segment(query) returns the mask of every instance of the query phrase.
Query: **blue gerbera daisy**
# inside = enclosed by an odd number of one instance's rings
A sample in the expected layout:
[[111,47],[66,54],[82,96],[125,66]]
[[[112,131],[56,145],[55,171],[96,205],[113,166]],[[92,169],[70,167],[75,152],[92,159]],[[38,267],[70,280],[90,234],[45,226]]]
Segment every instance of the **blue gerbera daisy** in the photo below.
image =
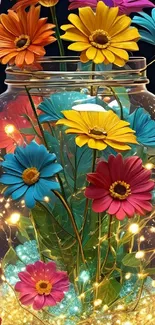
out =
[[155,121],[151,119],[151,116],[142,108],[138,108],[131,114],[127,116],[125,120],[129,122],[132,129],[136,131],[136,133],[137,141],[143,145],[147,147],[155,147]]
[[139,29],[139,32],[141,36],[141,40],[151,44],[154,45],[155,45],[155,7],[152,11],[152,17],[146,13],[144,12],[140,12],[139,15],[141,16],[134,16],[132,22],[146,29]]
[[50,196],[50,190],[59,190],[60,188],[59,184],[54,177],[56,173],[60,172],[62,170],[62,166],[55,162],[56,156],[53,152],[52,154],[48,152],[44,145],[39,145],[35,142],[31,142],[30,144],[25,147],[17,147],[14,154],[9,154],[5,155],[5,159],[1,164],[3,168],[4,172],[0,179],[0,183],[8,186],[4,193],[5,197],[11,196],[14,201],[21,198],[25,198],[25,203],[28,208],[34,208],[36,201],[42,201],[45,196]]
[[80,93],[81,92],[72,91],[70,92],[60,92],[53,94],[48,98],[47,98],[37,107],[46,114],[39,115],[39,119],[41,123],[47,122],[51,122],[56,121],[62,118],[63,116],[64,115],[60,112],[62,111],[71,109],[74,104],[74,102],[78,100],[79,101],[84,100],[88,98],[88,95]]

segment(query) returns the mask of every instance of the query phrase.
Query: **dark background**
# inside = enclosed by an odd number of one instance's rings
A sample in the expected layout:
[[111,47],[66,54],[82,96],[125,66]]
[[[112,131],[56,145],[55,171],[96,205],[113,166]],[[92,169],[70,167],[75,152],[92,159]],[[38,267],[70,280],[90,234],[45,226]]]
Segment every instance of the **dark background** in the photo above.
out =
[[[138,44],[139,44],[140,51],[139,52],[135,52],[134,55],[139,56],[145,56],[147,59],[147,64],[151,61],[153,56],[155,56],[155,46],[145,43],[140,41]],[[59,25],[61,25],[68,22],[67,21],[68,11],[67,12],[68,4],[68,0],[59,0],[59,2],[56,7]],[[148,71],[147,73],[150,80],[150,84],[147,86],[148,90],[154,93],[155,93],[155,62],[154,64],[149,67],[148,66]],[[8,9],[12,7],[12,5],[17,1],[13,0],[1,0],[0,11],[0,13],[6,13]],[[6,87],[4,83],[5,75],[5,66],[0,65],[0,92],[1,94],[4,90],[5,92]],[[47,55],[59,55],[59,53],[56,42],[51,45],[46,47]],[[49,13],[49,8],[42,7],[41,14],[41,15],[45,17],[48,16],[50,21],[51,21],[50,12]],[[64,44],[66,52],[66,55],[70,55],[72,53],[69,51],[67,51],[67,46],[65,42]],[[150,14],[151,13],[151,9],[146,9],[145,11]]]

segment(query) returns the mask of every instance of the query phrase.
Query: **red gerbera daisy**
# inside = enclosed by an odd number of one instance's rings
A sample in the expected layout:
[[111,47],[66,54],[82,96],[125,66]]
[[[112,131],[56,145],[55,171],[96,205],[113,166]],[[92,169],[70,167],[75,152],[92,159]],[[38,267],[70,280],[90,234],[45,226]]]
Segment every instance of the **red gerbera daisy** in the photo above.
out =
[[102,161],[99,162],[96,169],[96,172],[87,175],[87,179],[90,183],[85,192],[85,196],[93,200],[92,209],[96,212],[100,212],[107,211],[111,215],[115,215],[117,219],[122,220],[126,217],[133,217],[135,213],[143,215],[147,212],[152,210],[152,206],[151,202],[152,195],[150,192],[154,187],[154,182],[150,178],[151,174],[151,170],[146,170],[142,165],[142,160],[136,156],[123,159],[122,155],[118,154],[117,156],[110,155],[108,162]]

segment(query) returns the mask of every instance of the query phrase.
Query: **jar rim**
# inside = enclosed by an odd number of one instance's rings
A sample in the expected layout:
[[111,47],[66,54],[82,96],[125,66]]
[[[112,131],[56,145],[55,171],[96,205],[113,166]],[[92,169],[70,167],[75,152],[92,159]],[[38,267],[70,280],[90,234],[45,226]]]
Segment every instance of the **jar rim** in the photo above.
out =
[[132,84],[147,84],[149,81],[146,76],[146,57],[130,57],[126,63],[124,67],[113,66],[112,64],[107,66],[103,65],[104,71],[101,65],[97,65],[98,70],[92,71],[91,66],[92,63],[90,61],[89,70],[84,69],[84,65],[80,62],[80,58],[77,56],[46,56],[36,61],[40,65],[40,69],[31,70],[29,69],[24,69],[22,70],[15,66],[8,66],[6,69],[6,74],[7,76],[5,82],[8,85],[16,87],[21,87],[25,86],[34,88],[35,87],[47,87],[47,85],[51,87],[61,87],[65,84],[66,87],[81,85],[83,87],[88,85],[103,85],[107,86],[111,85]]

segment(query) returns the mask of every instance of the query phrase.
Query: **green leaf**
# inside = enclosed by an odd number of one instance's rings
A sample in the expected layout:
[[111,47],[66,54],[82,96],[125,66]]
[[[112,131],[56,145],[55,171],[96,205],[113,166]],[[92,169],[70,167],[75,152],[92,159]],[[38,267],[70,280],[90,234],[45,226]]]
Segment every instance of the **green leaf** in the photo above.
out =
[[56,154],[58,162],[60,163],[59,156],[59,143],[58,139],[49,133],[48,131],[44,131],[44,135],[48,145],[49,151]]
[[126,254],[122,261],[122,262],[125,266],[134,267],[139,267],[141,264],[141,259],[138,259],[134,256],[136,256],[136,253],[133,252],[133,253]]
[[20,131],[22,134],[29,135],[34,135],[35,133],[33,129],[34,128],[21,128]]
[[[34,220],[35,222],[36,228],[39,238],[39,239],[43,245],[41,246],[48,248],[53,259],[61,261],[61,263],[67,267],[71,268],[71,272],[72,271],[72,267],[74,263],[77,247],[75,248],[75,244],[77,245],[77,242],[74,237],[70,234],[63,228],[63,224],[58,224],[60,223],[56,220],[54,215],[46,209],[40,206],[36,206],[31,212]],[[45,248],[46,252],[48,251]]]
[[26,238],[26,239],[30,240],[30,238],[28,234],[28,228],[31,227],[32,227],[30,219],[27,217],[21,216],[19,221],[17,225],[18,230],[21,236]]
[[6,253],[3,259],[2,260],[2,268],[4,268],[9,264],[15,264],[17,262],[18,258],[18,257],[15,251],[11,246],[8,251]]
[[122,286],[119,282],[114,279],[104,279],[100,285],[99,284],[98,291],[98,298],[102,300],[103,304],[108,305],[110,304],[118,298],[120,291],[122,287]]

